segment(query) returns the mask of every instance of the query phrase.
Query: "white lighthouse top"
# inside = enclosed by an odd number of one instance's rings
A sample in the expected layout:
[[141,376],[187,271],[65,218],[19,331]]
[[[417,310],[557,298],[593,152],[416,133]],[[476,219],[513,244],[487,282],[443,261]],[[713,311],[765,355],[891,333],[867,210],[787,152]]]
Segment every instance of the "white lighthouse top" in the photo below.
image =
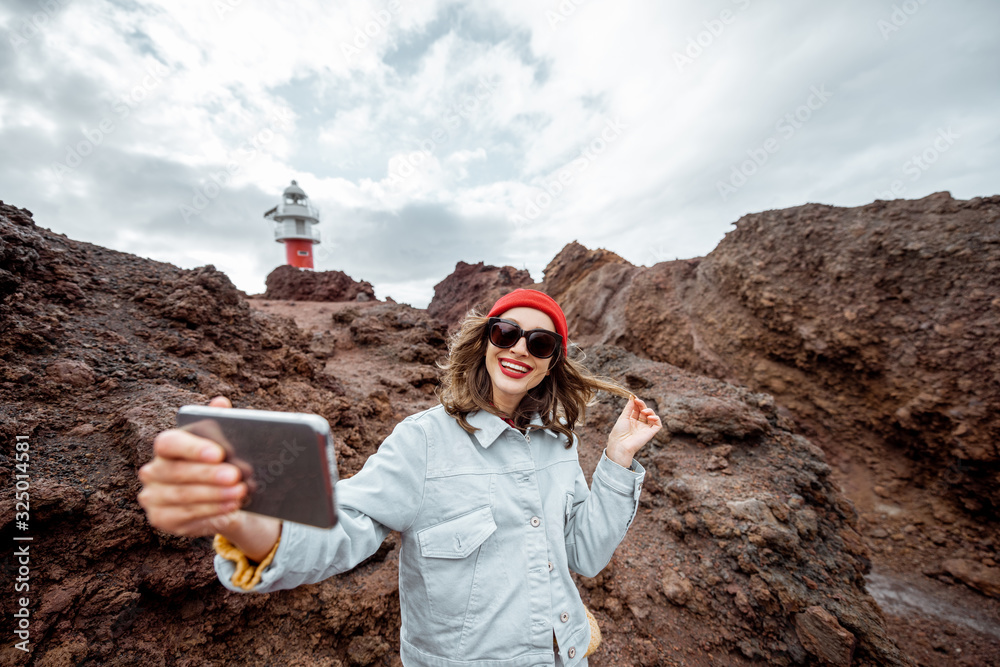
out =
[[316,225],[319,221],[319,212],[310,203],[308,197],[296,181],[292,180],[290,185],[283,191],[283,202],[264,213],[264,217],[277,222],[293,219]]
[[292,180],[291,185],[286,188],[283,193],[286,198],[291,198],[298,199],[307,198],[305,193],[298,185],[296,180]]

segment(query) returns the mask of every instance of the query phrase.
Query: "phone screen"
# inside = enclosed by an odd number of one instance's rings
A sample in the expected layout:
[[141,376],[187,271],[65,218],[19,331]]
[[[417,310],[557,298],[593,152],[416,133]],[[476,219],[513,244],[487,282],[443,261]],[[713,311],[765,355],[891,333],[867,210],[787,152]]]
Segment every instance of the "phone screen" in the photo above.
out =
[[183,406],[177,413],[177,427],[219,443],[226,450],[226,460],[239,468],[249,489],[248,499],[242,510],[322,528],[331,528],[337,521],[334,498],[334,486],[337,480],[334,446],[328,423],[319,415],[197,406]]

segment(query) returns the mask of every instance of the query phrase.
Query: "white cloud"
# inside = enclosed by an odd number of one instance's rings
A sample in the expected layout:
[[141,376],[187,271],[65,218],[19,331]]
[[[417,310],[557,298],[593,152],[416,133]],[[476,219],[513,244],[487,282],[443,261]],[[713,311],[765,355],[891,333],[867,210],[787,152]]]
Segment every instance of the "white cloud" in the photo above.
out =
[[[377,291],[421,306],[458,260],[527,266],[538,279],[545,264],[570,240],[607,247],[638,263],[707,253],[733,221],[745,212],[818,200],[843,205],[864,204],[901,177],[904,162],[932,141],[937,128],[953,126],[962,137],[915,180],[906,180],[906,197],[950,187],[961,198],[994,193],[1000,178],[1000,131],[995,112],[1000,92],[1000,47],[989,29],[1000,17],[1000,7],[986,0],[950,5],[929,2],[886,40],[876,24],[892,7],[852,0],[835,5],[782,6],[739,0],[696,3],[500,2],[311,2],[275,7],[235,0],[146,2],[125,6],[102,0],[68,2],[23,44],[0,43],[0,144],[17,158],[0,165],[0,188],[5,200],[33,209],[39,223],[78,238],[183,264],[201,261],[232,267],[234,283],[253,292],[282,256],[260,216],[294,177],[323,210],[323,265],[374,282]],[[834,94],[731,196],[721,197],[717,185],[776,132],[776,120],[797,108],[821,84]],[[76,167],[57,175],[52,167],[85,144],[106,121],[114,123]],[[207,192],[229,165],[232,173],[186,226],[178,209]],[[0,8],[0,22],[18,34],[33,4]],[[244,235],[264,231],[264,242],[244,241],[238,247],[203,243],[206,234]],[[121,228],[136,228],[156,245],[122,236]],[[622,127],[613,138],[601,138],[610,121]],[[194,256],[189,247],[216,248]],[[679,67],[677,53],[691,58]]]

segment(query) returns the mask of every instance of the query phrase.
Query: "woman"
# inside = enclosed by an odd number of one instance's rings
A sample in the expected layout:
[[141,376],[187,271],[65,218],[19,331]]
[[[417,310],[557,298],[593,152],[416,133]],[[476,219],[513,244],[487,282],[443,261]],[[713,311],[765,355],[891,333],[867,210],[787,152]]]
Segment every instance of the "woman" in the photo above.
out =
[[[186,536],[216,534],[216,570],[224,586],[235,591],[267,592],[315,582],[348,570],[374,553],[392,529],[400,532],[401,659],[406,666],[584,665],[594,636],[570,570],[593,578],[607,565],[635,515],[644,472],[632,456],[660,430],[660,420],[643,402],[614,384],[597,379],[569,357],[566,317],[551,296],[520,288],[498,300],[486,317],[470,315],[452,341],[440,395],[441,404],[403,420],[357,474],[336,484],[339,522],[329,531],[237,511],[247,491],[236,468],[223,462],[223,450],[212,442],[178,430],[164,431],[154,441],[155,458],[139,471],[144,487],[138,497],[153,527]],[[585,406],[599,388],[630,397],[611,432],[589,490],[579,463],[574,430]],[[230,407],[229,400],[217,396],[210,405]]]

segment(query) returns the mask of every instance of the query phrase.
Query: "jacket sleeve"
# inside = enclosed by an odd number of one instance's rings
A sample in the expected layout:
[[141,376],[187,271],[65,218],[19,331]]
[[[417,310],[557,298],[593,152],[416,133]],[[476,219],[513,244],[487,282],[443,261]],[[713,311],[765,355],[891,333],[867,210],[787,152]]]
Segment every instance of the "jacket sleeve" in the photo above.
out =
[[[374,553],[392,530],[403,531],[411,525],[417,516],[423,495],[427,456],[427,438],[419,422],[409,418],[400,423],[355,476],[338,481],[335,487],[338,521],[332,529],[321,529],[285,521],[282,525],[281,538],[271,563],[265,568],[252,592],[268,592],[316,582],[351,569]],[[224,587],[237,592],[247,592],[231,582],[237,563],[217,554],[214,563],[217,575]]]
[[578,473],[565,527],[565,537],[568,565],[574,571],[586,577],[596,576],[610,561],[616,548],[623,539],[635,516],[645,471],[638,461],[634,461],[632,470],[626,469],[610,460],[604,452],[592,476],[592,485],[589,490],[582,469]]

